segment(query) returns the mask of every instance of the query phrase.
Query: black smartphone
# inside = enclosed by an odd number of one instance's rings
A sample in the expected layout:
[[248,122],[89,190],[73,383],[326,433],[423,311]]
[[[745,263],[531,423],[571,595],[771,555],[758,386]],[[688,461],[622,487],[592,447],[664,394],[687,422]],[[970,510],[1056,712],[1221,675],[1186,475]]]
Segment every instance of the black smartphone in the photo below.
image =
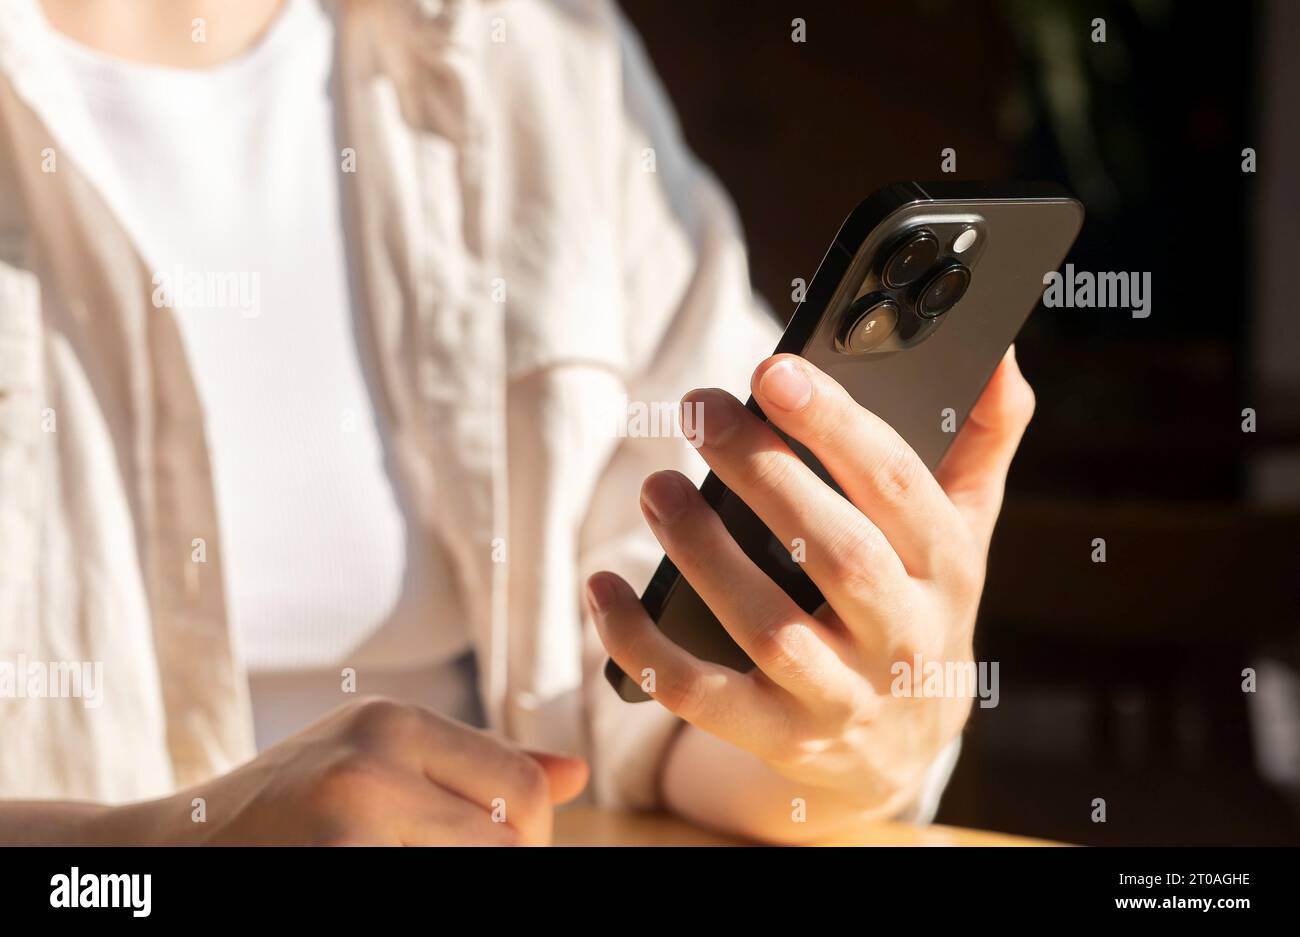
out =
[[[1082,205],[1059,186],[1045,183],[911,182],[891,185],[859,204],[842,224],[774,352],[798,354],[837,380],[857,402],[891,424],[933,471],[1008,348],[1042,295],[1045,275],[1057,269],[1077,236],[1084,214]],[[695,656],[745,672],[754,666],[673,564],[665,556],[640,600],[663,633]],[[778,541],[741,499],[710,472],[700,491],[746,554],[806,611],[814,611],[824,600],[792,555],[791,548]],[[631,702],[648,700],[637,675],[626,675],[611,659],[605,674],[622,698]],[[830,485],[836,483],[806,448],[782,434],[794,451]],[[751,396],[747,408],[762,418],[763,413]]]

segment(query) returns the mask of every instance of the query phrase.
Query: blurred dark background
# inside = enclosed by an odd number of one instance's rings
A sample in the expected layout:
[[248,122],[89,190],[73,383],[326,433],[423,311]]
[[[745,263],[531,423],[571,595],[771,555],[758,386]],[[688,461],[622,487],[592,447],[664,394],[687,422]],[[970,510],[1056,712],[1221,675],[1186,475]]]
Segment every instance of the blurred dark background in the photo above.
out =
[[[973,716],[961,761],[938,820],[1082,843],[1300,843],[1300,320],[1293,276],[1300,251],[1300,117],[1300,5],[1281,0],[1213,7],[1167,2],[1052,2],[1041,0],[864,3],[623,0],[675,103],[688,141],[736,199],[750,244],[752,281],[783,320],[792,312],[791,280],[811,277],[837,225],[856,202],[889,181],[941,178],[941,150],[956,150],[956,179],[1057,179],[1084,200],[1089,219],[1069,260],[1082,270],[1151,272],[1153,312],[1145,320],[1116,309],[1037,309],[1018,343],[1019,360],[1038,394],[1039,409],[1011,476],[1005,513],[993,547],[976,657],[1000,662],[1001,703]],[[1092,562],[1094,537],[1106,539],[1107,562]],[[1093,822],[1095,797],[1106,801],[1106,823]],[[1242,171],[1246,147],[1254,148],[1258,171]],[[806,42],[790,38],[796,17],[806,22]],[[1104,19],[1106,42],[1093,42],[1095,18]],[[1255,431],[1243,431],[1246,409],[1254,411]]]

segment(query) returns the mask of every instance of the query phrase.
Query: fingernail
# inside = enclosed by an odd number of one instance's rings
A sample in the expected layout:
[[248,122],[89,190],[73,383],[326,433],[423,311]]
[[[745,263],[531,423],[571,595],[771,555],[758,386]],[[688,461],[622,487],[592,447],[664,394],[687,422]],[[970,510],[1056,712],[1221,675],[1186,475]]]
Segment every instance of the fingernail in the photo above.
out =
[[781,360],[769,368],[763,375],[759,383],[760,395],[768,401],[787,411],[797,411],[807,404],[812,394],[812,385],[800,367],[790,360]]
[[609,576],[603,573],[598,573],[589,578],[587,585],[588,600],[593,610],[598,613],[602,613],[612,606],[615,599],[615,587]]
[[658,524],[667,524],[677,517],[684,509],[687,503],[686,483],[682,476],[669,470],[652,474],[643,485],[642,494],[642,502]]
[[680,418],[684,433],[692,445],[698,448],[706,444],[715,446],[725,442],[737,425],[740,406],[730,395],[718,390],[708,389],[691,391],[682,399]]

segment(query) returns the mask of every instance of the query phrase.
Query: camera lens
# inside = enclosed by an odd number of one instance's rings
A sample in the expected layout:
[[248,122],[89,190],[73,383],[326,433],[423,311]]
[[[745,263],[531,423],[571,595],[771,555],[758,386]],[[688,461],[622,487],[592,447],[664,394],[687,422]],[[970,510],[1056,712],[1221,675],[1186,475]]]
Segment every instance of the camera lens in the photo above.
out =
[[894,333],[899,321],[899,307],[893,300],[882,296],[874,296],[861,299],[851,307],[844,317],[838,343],[843,351],[858,354],[873,351]]
[[905,238],[889,257],[882,270],[882,280],[887,287],[895,289],[907,286],[919,279],[937,258],[939,251],[939,243],[935,235],[928,230],[922,229]]
[[926,318],[936,318],[951,309],[962,297],[969,286],[971,275],[968,268],[960,264],[955,264],[945,269],[930,280],[921,291],[917,305],[918,314]]

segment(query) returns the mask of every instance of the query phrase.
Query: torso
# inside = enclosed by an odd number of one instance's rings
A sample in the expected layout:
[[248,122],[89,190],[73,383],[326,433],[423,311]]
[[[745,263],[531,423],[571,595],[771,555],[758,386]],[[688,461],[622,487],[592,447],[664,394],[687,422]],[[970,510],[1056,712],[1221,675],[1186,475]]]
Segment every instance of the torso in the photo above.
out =
[[[309,710],[343,701],[341,668],[356,669],[358,692],[388,695],[423,688],[419,701],[464,711],[474,692],[460,669],[443,671],[454,692],[433,692],[441,668],[470,648],[447,562],[426,529],[413,521],[386,459],[384,414],[377,408],[354,318],[339,182],[341,160],[330,88],[334,45],[333,25],[316,0],[291,0],[254,49],[213,69],[185,71],[120,61],[67,42],[64,49],[112,165],[99,168],[99,183],[155,273],[155,302],[168,305],[178,323],[204,412],[213,467],[230,621],[252,679],[259,740],[270,741],[296,726],[287,711]],[[293,687],[308,687],[313,705],[295,705]]]

